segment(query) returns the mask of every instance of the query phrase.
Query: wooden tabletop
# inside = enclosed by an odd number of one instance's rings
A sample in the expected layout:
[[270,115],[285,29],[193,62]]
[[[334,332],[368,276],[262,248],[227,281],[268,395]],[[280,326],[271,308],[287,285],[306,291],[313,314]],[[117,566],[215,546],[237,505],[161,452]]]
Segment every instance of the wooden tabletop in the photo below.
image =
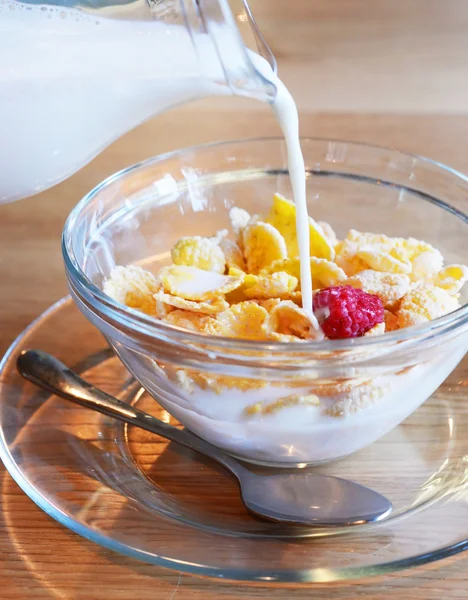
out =
[[[278,60],[280,74],[295,96],[301,111],[301,134],[364,141],[426,155],[468,173],[468,3],[464,0],[346,0],[251,0],[252,9]],[[220,600],[240,598],[268,598],[282,600],[293,598],[345,598],[445,600],[468,598],[465,580],[468,554],[381,580],[372,580],[358,584],[298,590],[252,588],[196,578],[137,562],[96,546],[63,528],[39,510],[18,488],[7,475],[3,473],[0,521],[0,596],[2,600],[19,599],[101,600],[111,598],[122,600]],[[278,134],[278,127],[268,108],[251,101],[229,98],[204,100],[159,116],[120,139],[70,180],[31,199],[0,207],[0,353],[4,352],[24,327],[66,291],[60,248],[60,232],[68,212],[87,191],[110,173],[148,156],[187,145],[216,140]]]

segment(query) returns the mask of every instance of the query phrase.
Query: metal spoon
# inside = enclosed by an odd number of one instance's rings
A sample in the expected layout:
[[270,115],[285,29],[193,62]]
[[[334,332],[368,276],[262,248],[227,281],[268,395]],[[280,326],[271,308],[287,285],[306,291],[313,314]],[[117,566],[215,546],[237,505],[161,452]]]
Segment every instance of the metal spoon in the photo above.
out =
[[389,500],[375,491],[350,481],[305,470],[296,470],[292,472],[257,473],[250,470],[237,460],[186,430],[180,430],[111,396],[87,382],[55,358],[42,351],[28,350],[21,353],[17,361],[17,367],[22,376],[45,390],[83,406],[154,433],[174,442],[181,444],[213,459],[229,470],[238,480],[243,501],[250,511],[263,518],[279,522],[316,526],[348,526],[381,520],[391,512],[392,506]]

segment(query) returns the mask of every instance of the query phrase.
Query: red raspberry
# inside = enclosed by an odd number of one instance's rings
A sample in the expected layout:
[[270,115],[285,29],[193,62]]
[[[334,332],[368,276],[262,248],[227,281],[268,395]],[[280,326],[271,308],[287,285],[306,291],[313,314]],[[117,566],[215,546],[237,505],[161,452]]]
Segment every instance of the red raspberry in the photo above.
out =
[[379,297],[348,285],[323,288],[314,297],[314,311],[326,336],[331,339],[337,339],[358,337],[363,335],[377,324],[384,321],[384,305]]

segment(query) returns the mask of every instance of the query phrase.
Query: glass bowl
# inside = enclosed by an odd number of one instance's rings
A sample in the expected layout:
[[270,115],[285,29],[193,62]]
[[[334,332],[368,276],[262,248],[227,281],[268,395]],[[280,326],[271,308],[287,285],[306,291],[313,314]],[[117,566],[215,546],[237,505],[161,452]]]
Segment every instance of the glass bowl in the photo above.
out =
[[[114,175],[90,192],[70,214],[63,233],[63,251],[71,295],[82,312],[101,332],[135,378],[170,413],[195,434],[244,460],[277,467],[320,463],[344,457],[368,445],[394,428],[431,396],[468,350],[468,310],[466,294],[461,300],[462,308],[432,322],[387,334],[349,340],[284,344],[212,337],[172,327],[118,303],[103,293],[102,284],[115,265],[138,264],[154,272],[170,262],[170,249],[182,235],[209,236],[229,226],[229,209],[236,206],[258,214],[267,212],[275,191],[291,198],[285,145],[283,139],[269,138],[199,146],[156,157]],[[468,194],[468,178],[430,160],[372,146],[338,141],[302,139],[307,172],[308,211],[317,220],[329,222],[341,238],[350,228],[424,240],[440,250],[448,263],[467,263],[468,216],[461,210]],[[320,399],[317,406],[302,400],[312,393]]]

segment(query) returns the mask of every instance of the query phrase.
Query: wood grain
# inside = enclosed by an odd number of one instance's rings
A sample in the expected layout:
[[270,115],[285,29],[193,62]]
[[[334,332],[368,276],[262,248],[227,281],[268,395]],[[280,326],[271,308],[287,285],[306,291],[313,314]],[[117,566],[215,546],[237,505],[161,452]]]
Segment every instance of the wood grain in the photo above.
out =
[[[301,111],[301,134],[365,141],[426,155],[468,172],[468,4],[463,0],[408,0],[399,3],[386,0],[252,0],[251,4],[264,33],[278,58],[280,73],[296,97]],[[108,552],[66,530],[40,511],[20,490],[7,473],[1,473],[2,513],[0,519],[1,600],[100,600],[111,598],[122,600],[224,600],[240,598],[283,600],[294,598],[380,599],[451,600],[467,598],[465,575],[468,562],[464,555],[383,580],[291,592],[274,588],[252,588],[196,578],[157,568]],[[60,232],[68,212],[91,187],[113,172],[150,155],[205,141],[278,134],[279,130],[268,108],[251,101],[228,98],[221,100],[209,99],[176,109],[149,122],[123,137],[67,182],[37,196],[0,209],[0,354],[4,351],[27,324],[66,292],[60,249]],[[178,483],[166,474],[165,486],[174,488]]]

